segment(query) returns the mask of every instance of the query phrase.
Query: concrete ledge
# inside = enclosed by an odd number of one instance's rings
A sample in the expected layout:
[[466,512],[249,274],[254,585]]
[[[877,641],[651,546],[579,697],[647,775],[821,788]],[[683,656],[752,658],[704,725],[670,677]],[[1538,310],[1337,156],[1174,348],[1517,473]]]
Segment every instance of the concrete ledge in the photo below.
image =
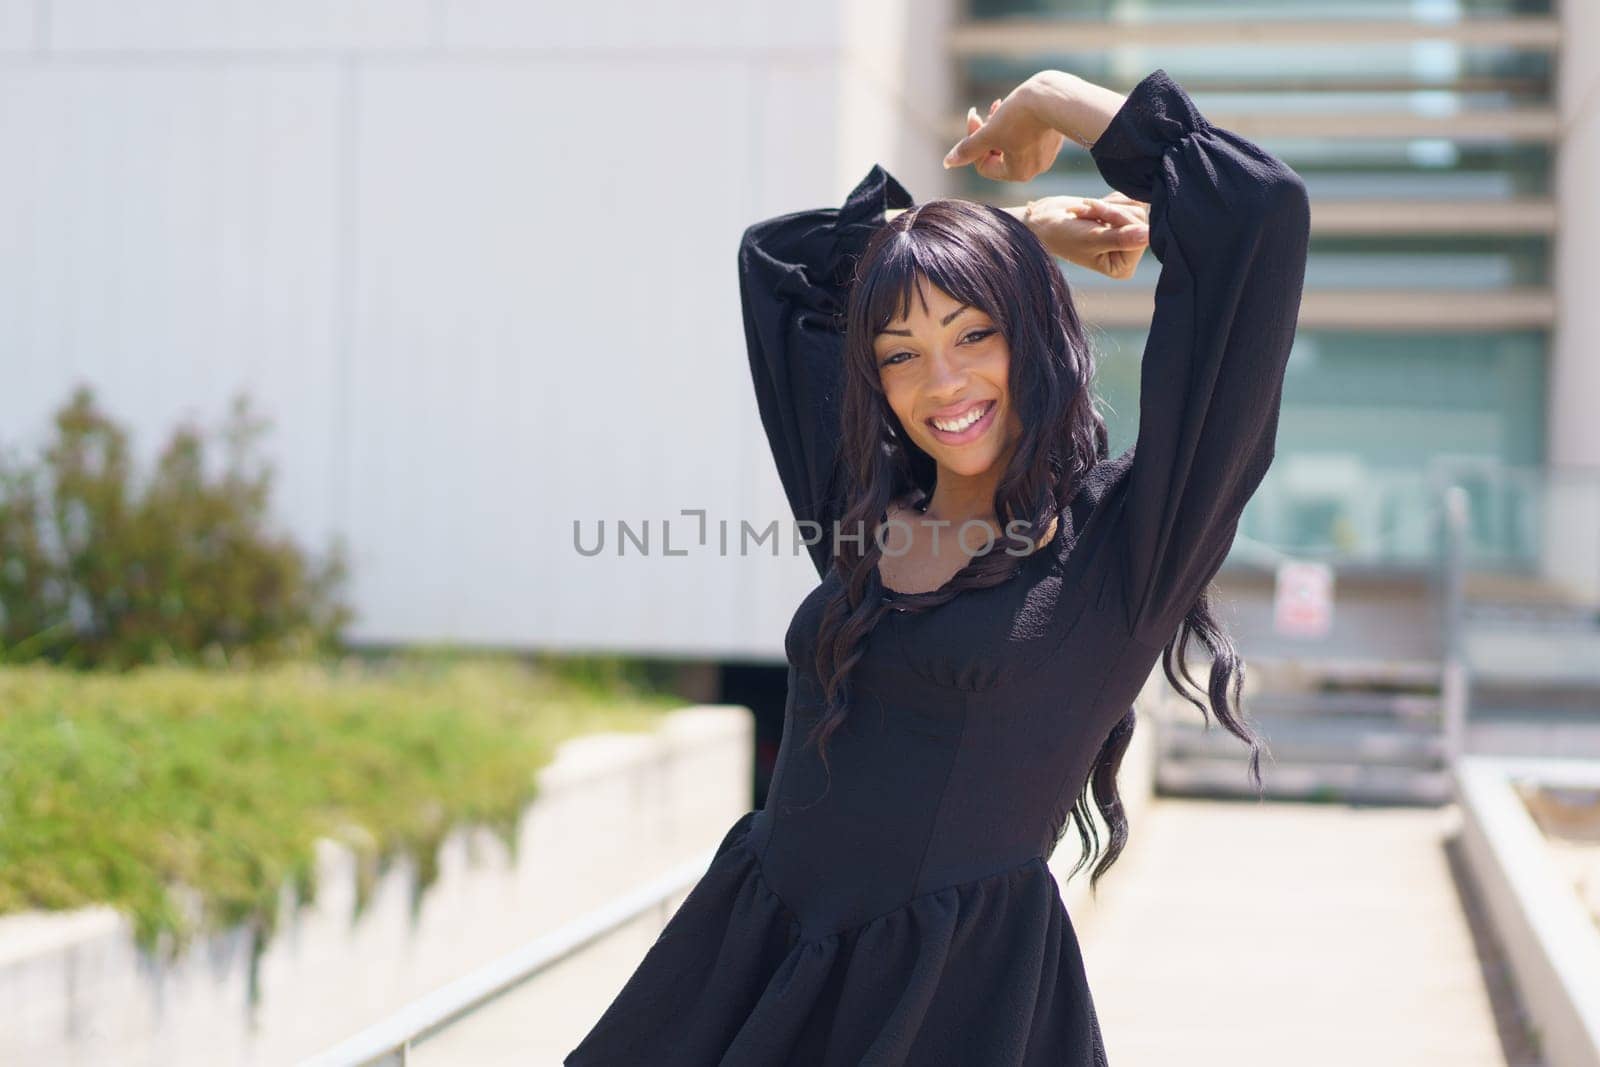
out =
[[1506,954],[1526,1008],[1537,1028],[1542,1053],[1550,1067],[1600,1067],[1600,932],[1548,852],[1541,831],[1512,786],[1518,780],[1537,784],[1600,787],[1600,761],[1519,759],[1470,756],[1461,759],[1454,775],[1461,812],[1464,853]]
[[649,878],[712,848],[749,805],[753,718],[740,706],[698,706],[667,713],[653,732],[596,734],[568,740],[538,775],[539,793],[523,814],[513,854],[491,831],[461,829],[444,841],[436,881],[419,895],[410,863],[398,864],[377,880],[363,910],[356,912],[357,875],[364,860],[340,842],[318,840],[318,891],[314,903],[298,909],[285,889],[279,930],[258,954],[248,930],[230,930],[202,939],[171,964],[139,953],[127,919],[111,907],[0,916],[0,1063],[278,1064],[292,1062],[334,1043],[526,941],[547,933],[594,907],[596,887],[629,885]]

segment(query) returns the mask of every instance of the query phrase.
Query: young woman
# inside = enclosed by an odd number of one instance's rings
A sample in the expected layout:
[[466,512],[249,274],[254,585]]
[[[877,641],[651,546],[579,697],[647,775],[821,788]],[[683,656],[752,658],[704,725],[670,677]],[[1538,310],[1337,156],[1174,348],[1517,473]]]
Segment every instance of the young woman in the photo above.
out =
[[[1046,861],[1073,820],[1087,861],[1098,847],[1090,792],[1112,838],[1090,881],[1093,887],[1127,839],[1115,776],[1135,724],[1131,702],[1158,660],[1171,684],[1206,713],[1181,652],[1192,636],[1211,652],[1210,703],[1224,725],[1248,744],[1257,786],[1261,746],[1237,707],[1243,669],[1207,598],[1242,511],[1272,461],[1282,382],[1296,325],[1307,251],[1309,207],[1302,179],[1252,142],[1207,122],[1184,91],[1158,68],[1125,96],[1056,70],[1036,74],[980,119],[945,162],[1020,181],[1047,169],[1067,136],[1087,147],[1114,195],[1101,199],[1052,198],[1013,212],[948,198],[916,206],[902,185],[875,166],[840,208],[791,213],[749,227],[738,255],[747,340],[759,408],[794,516],[820,535],[810,549],[822,581],[802,602],[786,633],[790,685],[785,731],[766,807],[742,816],[613,1004],[565,1062],[571,1067],[639,1065],[1105,1065],[1106,1059],[1078,942]],[[1113,459],[1092,390],[1094,358],[1053,253],[1126,277],[1145,242],[1162,265],[1142,368],[1137,444]]]

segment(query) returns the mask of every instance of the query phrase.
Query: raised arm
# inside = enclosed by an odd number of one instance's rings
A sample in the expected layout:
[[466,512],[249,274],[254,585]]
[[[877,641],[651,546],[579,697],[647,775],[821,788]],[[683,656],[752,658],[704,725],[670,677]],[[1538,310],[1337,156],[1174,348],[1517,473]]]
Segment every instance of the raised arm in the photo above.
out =
[[818,523],[817,529],[801,531],[817,537],[809,550],[819,575],[824,577],[831,563],[832,523],[841,514],[842,501],[836,473],[845,312],[851,273],[872,232],[884,223],[886,210],[909,208],[914,202],[904,187],[879,166],[874,166],[839,207],[793,212],[756,223],[745,229],[738,252],[739,283],[748,357],[759,412],[782,485],[796,520]]
[[1138,83],[1090,149],[1102,177],[1116,190],[1150,204],[1150,251],[1162,264],[1155,295],[1155,308],[1142,358],[1139,429],[1112,539],[1126,566],[1130,634],[1142,643],[1160,648],[1170,640],[1206,584],[1214,577],[1231,547],[1241,513],[1273,460],[1282,386],[1297,323],[1308,248],[1309,203],[1304,182],[1294,171],[1251,141],[1207,122],[1183,90],[1160,68]]

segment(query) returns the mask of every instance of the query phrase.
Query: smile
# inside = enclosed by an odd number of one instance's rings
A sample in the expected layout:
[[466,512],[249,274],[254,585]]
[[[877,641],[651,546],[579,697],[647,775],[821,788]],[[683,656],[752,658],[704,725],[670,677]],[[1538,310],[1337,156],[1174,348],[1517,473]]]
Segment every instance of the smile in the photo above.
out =
[[977,403],[955,416],[931,418],[925,420],[937,439],[946,444],[965,444],[980,437],[992,422],[998,401],[990,400]]

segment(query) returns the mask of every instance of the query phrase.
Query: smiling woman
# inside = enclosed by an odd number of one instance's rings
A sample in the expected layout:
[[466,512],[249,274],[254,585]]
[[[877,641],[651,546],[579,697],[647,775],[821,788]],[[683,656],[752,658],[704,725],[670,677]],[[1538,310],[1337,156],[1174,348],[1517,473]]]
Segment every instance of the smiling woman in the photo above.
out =
[[[994,177],[1030,178],[1066,139],[1089,144],[1102,177],[1127,200],[1019,213],[948,198],[920,204],[879,166],[836,208],[796,212],[750,226],[738,252],[751,381],[780,478],[796,517],[825,531],[811,549],[821,582],[800,604],[784,637],[791,678],[784,733],[766,805],[731,826],[707,870],[602,1018],[565,1062],[570,1067],[643,1063],[740,1067],[932,1064],[1106,1067],[1105,1050],[1077,939],[1047,861],[1074,822],[1088,863],[1099,844],[1091,798],[1112,834],[1090,885],[1116,860],[1128,833],[1115,778],[1135,725],[1131,703],[1164,651],[1167,678],[1203,712],[1202,693],[1173,670],[1190,636],[1213,650],[1210,703],[1224,726],[1251,746],[1257,786],[1261,745],[1237,709],[1241,665],[1211,612],[1206,588],[1230,545],[1239,515],[1271,461],[1279,401],[1303,280],[1310,212],[1300,177],[1248,140],[1207,123],[1181,88],[1157,69],[1124,97],[1056,71],[1023,84],[955,152]],[[1093,394],[1094,356],[1054,254],[1123,270],[1139,233],[1148,204],[1148,247],[1163,264],[1142,370],[1140,435],[1134,448],[1112,458]],[[878,532],[904,513],[916,516],[912,553],[887,585]],[[953,524],[1003,524],[1016,545],[938,537]]]
[[[884,399],[910,439],[941,466],[935,494],[899,499],[891,505],[891,516],[904,518],[914,515],[934,524],[948,520],[992,524],[997,481],[1023,432],[1020,418],[1008,401],[1010,353],[1003,334],[987,313],[924,281],[917,285],[916,298],[876,334],[875,349]],[[968,562],[965,540],[946,537],[942,548],[934,535],[938,529],[918,520],[907,525],[912,538],[901,552],[885,552],[878,573],[886,589],[939,588]],[[904,556],[889,568],[884,561]]]
[[[891,447],[886,452],[858,447],[844,451],[854,459],[851,483],[888,493],[881,506],[874,491],[856,494],[862,508],[844,513],[844,530],[878,529],[871,510],[910,520],[911,541],[896,554],[869,544],[862,557],[883,593],[906,597],[940,597],[1009,580],[1017,560],[992,552],[994,539],[1012,537],[1030,546],[1049,542],[1066,486],[1048,472],[1049,456],[1069,457],[1076,470],[1088,470],[1097,451],[1090,392],[1061,386],[1090,378],[1093,360],[1064,282],[1045,248],[1020,219],[1004,210],[955,199],[929,201],[897,216],[862,254],[873,264],[852,291],[845,341],[846,374],[840,431],[864,440],[876,418]],[[976,523],[989,537],[941,536],[946,522],[966,531]],[[1040,307],[1059,308],[1054,327],[1036,320]],[[819,663],[824,679],[837,672]]]

